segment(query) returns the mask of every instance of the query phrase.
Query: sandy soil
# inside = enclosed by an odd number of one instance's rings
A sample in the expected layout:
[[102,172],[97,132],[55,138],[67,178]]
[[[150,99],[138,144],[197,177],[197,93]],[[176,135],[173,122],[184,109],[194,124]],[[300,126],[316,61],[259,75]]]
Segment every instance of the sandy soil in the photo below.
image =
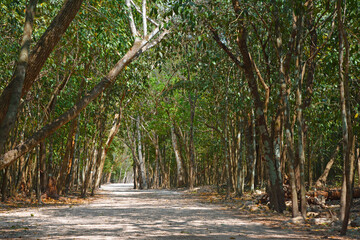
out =
[[109,184],[102,187],[100,193],[104,196],[88,204],[69,206],[46,206],[38,208],[27,208],[8,211],[0,213],[0,238],[51,239],[193,239],[295,239],[316,239],[315,236],[278,228],[272,228],[252,221],[246,216],[240,216],[230,211],[225,211],[218,206],[201,203],[191,199],[188,195],[178,191],[158,190],[131,190],[132,185],[120,184]]

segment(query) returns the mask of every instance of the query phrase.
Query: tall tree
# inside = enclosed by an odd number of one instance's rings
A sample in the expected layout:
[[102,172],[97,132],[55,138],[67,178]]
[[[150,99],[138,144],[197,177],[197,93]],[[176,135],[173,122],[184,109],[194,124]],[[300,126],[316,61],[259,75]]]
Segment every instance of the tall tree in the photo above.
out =
[[[8,89],[9,95],[7,108],[3,112],[0,119],[0,154],[3,153],[5,143],[8,139],[8,136],[15,122],[20,102],[21,95],[21,91],[23,87],[26,74],[26,70],[28,66],[29,60],[31,39],[32,37],[33,25],[35,14],[35,9],[37,4],[37,0],[31,0],[26,8],[26,13],[24,30],[19,57],[18,63],[14,73],[12,86]],[[3,101],[0,102],[3,103]]]

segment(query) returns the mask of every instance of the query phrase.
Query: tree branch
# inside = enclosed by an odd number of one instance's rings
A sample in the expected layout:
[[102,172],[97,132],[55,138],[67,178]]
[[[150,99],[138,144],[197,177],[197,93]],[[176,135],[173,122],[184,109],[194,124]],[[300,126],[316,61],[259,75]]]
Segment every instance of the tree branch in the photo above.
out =
[[133,17],[131,5],[130,0],[125,0],[126,5],[128,8],[129,20],[129,24],[131,32],[134,38],[135,36],[135,38],[139,37],[139,34],[136,28],[135,22]]
[[213,36],[214,39],[217,43],[226,53],[234,62],[239,68],[243,69],[244,67],[242,63],[240,61],[231,51],[223,42],[221,42],[220,38],[217,32],[212,26],[208,25],[210,31],[212,32]]
[[146,6],[146,0],[142,0],[142,12],[143,28],[143,35],[144,37],[147,36],[147,21]]
[[[130,0],[131,4],[133,5],[135,9],[138,13],[143,14],[139,7],[132,1],[134,0]],[[153,24],[157,27],[159,27],[159,23],[158,23],[149,17],[147,15],[146,18],[149,22]]]

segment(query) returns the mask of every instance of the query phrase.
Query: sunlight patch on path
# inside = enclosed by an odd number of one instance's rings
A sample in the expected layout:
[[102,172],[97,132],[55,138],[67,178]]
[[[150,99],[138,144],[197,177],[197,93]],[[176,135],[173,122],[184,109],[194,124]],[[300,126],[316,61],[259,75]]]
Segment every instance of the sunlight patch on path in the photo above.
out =
[[7,213],[0,213],[0,237],[16,238],[51,239],[190,239],[243,239],[308,239],[308,237],[280,229],[271,229],[260,224],[249,221],[246,217],[240,218],[229,212],[221,210],[218,206],[199,203],[189,199],[187,195],[177,191],[161,190],[132,190],[132,184],[109,184],[102,186],[100,193],[106,196],[89,204],[76,206],[44,207],[37,209],[24,209],[17,211],[11,211]]

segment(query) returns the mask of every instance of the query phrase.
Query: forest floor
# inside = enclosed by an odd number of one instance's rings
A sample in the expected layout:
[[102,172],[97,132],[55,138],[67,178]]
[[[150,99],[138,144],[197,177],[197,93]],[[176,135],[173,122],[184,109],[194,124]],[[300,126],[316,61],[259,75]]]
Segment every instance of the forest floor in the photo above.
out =
[[[339,237],[336,231],[326,230],[318,230],[313,228],[290,224],[286,215],[276,214],[269,210],[263,211],[250,211],[238,204],[234,204],[235,199],[231,201],[225,201],[217,199],[212,192],[202,189],[193,191],[183,190],[172,191],[168,190],[133,190],[131,184],[110,184],[102,186],[96,197],[86,201],[65,201],[61,204],[54,204],[48,203],[38,207],[22,207],[0,208],[0,238],[51,239],[196,239],[354,239],[360,236],[351,234],[347,237]],[[246,206],[246,200],[243,205]]]

